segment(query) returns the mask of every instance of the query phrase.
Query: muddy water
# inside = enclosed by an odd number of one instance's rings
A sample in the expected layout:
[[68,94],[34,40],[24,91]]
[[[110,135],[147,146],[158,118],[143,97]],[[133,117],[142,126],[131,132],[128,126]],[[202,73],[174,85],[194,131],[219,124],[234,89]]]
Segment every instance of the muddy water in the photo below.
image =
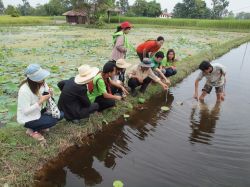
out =
[[[114,180],[119,179],[127,186],[141,187],[186,186],[250,186],[250,89],[249,85],[250,79],[250,45],[249,45],[242,68],[240,68],[246,45],[243,45],[213,62],[224,64],[227,68],[226,98],[224,102],[216,105],[216,97],[214,91],[205,99],[205,103],[199,103],[192,99],[194,84],[198,71],[191,75],[171,90],[167,97],[163,94],[154,97],[150,102],[145,105],[146,109],[138,112],[127,121],[120,120],[101,133],[97,134],[89,146],[71,148],[67,151],[56,161],[47,164],[39,175],[37,186],[66,186],[70,187],[93,186],[111,187]],[[166,104],[170,107],[170,112],[161,112],[160,107]]]

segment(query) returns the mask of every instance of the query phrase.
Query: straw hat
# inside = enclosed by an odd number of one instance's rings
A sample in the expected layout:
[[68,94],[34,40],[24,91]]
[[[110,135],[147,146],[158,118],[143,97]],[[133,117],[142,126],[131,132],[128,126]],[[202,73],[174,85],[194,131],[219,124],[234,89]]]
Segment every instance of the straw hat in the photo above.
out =
[[95,67],[91,67],[88,65],[83,65],[78,68],[78,70],[79,74],[77,76],[76,74],[75,80],[74,80],[76,84],[85,84],[87,83],[96,76],[99,71],[99,69]]
[[46,70],[41,68],[39,64],[31,64],[26,68],[25,73],[25,75],[31,80],[35,82],[39,82],[43,80],[50,75],[50,72]]
[[125,69],[129,67],[130,66],[132,65],[128,63],[123,59],[118,59],[116,62],[116,67],[123,69]]
[[139,65],[142,67],[146,67],[150,68],[154,66],[149,58],[144,58],[143,60]]

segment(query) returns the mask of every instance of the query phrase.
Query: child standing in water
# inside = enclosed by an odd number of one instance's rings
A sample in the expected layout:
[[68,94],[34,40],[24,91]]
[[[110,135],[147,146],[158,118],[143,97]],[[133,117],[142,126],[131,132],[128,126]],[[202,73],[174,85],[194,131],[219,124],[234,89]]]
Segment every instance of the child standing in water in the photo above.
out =
[[207,80],[202,90],[202,94],[200,95],[199,100],[204,101],[205,96],[210,93],[213,87],[215,87],[217,98],[217,102],[223,101],[224,99],[224,87],[226,79],[225,78],[226,73],[225,68],[225,67],[220,64],[217,63],[213,64],[209,64],[211,63],[207,61],[203,61],[199,66],[199,68],[201,71],[200,73],[195,81],[195,89],[194,98],[197,99],[198,99],[198,90],[199,82],[204,76]]

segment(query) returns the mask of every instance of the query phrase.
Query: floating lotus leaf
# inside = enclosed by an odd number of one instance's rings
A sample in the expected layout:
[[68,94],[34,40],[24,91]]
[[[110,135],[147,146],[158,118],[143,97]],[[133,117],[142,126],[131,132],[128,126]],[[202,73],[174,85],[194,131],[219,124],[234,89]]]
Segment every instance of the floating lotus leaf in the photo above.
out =
[[138,102],[142,104],[145,103],[145,99],[143,98],[138,98]]
[[123,185],[124,185],[122,181],[118,180],[115,180],[113,183],[113,187],[123,187]]
[[161,109],[163,111],[169,111],[170,110],[169,107],[165,106],[162,106]]

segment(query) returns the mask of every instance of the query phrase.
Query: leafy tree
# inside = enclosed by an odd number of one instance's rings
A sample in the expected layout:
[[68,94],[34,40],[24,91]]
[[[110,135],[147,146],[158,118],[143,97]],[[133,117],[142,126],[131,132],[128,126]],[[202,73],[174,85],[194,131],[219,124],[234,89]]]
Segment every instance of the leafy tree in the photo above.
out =
[[131,14],[132,12],[136,15],[134,16],[140,16],[155,17],[159,16],[161,13],[161,8],[160,4],[155,1],[155,0],[148,2],[144,0],[136,0],[132,7],[131,8]]
[[17,12],[17,10],[14,6],[10,5],[8,5],[7,8],[6,8],[4,13],[7,15],[11,15]]
[[29,15],[31,15],[34,10],[34,8],[30,6],[29,2],[26,0],[22,0],[23,4],[21,5],[19,4],[17,8],[18,12],[20,12],[20,14],[24,16]]
[[228,10],[226,9],[229,5],[229,1],[225,0],[212,0],[212,18],[214,19],[218,19],[223,17],[224,16],[228,13]]
[[208,9],[204,0],[183,0],[183,3],[177,3],[174,8],[173,11],[173,16],[179,18],[210,18],[210,11],[209,7]]
[[129,8],[129,4],[128,0],[119,0],[119,6],[122,12],[122,13],[126,13],[127,12]]
[[2,1],[3,0],[0,0],[0,14],[3,14],[4,12],[4,5]]
[[61,0],[50,0],[49,3],[45,4],[44,7],[47,13],[47,15],[51,15],[49,16],[56,15],[61,15],[68,10],[69,10],[70,6],[69,1]]
[[236,15],[236,19],[250,19],[250,13],[245,12],[241,12]]

